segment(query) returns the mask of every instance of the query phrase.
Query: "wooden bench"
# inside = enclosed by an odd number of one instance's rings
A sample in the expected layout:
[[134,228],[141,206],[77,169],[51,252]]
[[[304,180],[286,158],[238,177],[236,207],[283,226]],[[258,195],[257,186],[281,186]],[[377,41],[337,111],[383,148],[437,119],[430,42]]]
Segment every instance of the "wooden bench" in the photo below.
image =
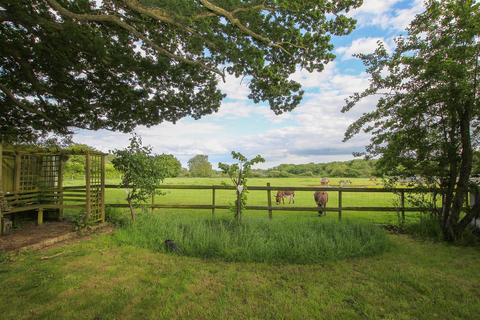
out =
[[3,219],[5,215],[11,215],[16,213],[33,211],[37,211],[37,224],[41,225],[43,222],[44,209],[49,208],[58,208],[57,205],[46,204],[42,204],[40,200],[42,196],[38,190],[33,190],[31,191],[20,192],[14,193],[6,193],[0,196],[0,234],[4,233],[3,232]]

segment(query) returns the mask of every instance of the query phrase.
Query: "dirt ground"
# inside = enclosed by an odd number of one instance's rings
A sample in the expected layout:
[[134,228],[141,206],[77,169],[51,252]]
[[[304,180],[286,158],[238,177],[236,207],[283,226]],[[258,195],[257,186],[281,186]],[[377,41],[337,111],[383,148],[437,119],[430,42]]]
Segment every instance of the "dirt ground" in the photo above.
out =
[[73,225],[68,222],[46,222],[43,224],[38,226],[34,223],[24,225],[22,228],[14,230],[11,234],[0,236],[0,251],[8,251],[17,250],[23,247],[42,242],[42,241],[46,240],[67,234],[73,231]]

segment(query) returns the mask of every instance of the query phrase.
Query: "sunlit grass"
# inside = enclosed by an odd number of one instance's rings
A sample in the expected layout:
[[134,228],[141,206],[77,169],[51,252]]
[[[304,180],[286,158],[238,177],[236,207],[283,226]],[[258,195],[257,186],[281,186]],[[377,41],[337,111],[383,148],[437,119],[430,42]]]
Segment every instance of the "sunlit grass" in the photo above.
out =
[[384,231],[371,224],[345,222],[323,221],[319,219],[298,221],[292,220],[277,220],[247,219],[243,222],[239,223],[231,218],[205,218],[182,216],[171,216],[143,214],[134,224],[118,231],[115,235],[115,239],[118,243],[137,246],[163,252],[167,251],[163,241],[167,239],[174,240],[179,248],[178,254],[203,258],[212,258],[231,261],[309,263],[315,263],[354,257],[369,256],[383,252],[389,245]]

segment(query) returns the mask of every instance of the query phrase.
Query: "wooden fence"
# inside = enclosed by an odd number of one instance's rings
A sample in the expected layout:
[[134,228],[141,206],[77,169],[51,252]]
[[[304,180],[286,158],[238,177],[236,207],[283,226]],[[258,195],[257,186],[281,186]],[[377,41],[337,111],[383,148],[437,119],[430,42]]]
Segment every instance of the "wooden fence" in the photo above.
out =
[[[248,186],[248,191],[265,191],[268,206],[262,206],[256,205],[246,206],[245,210],[258,210],[267,211],[271,219],[273,211],[318,211],[318,207],[314,206],[310,207],[289,206],[285,207],[272,205],[272,191],[307,191],[314,192],[319,191],[334,192],[338,193],[337,202],[336,206],[327,207],[325,211],[337,212],[340,220],[342,217],[342,212],[347,211],[367,211],[390,212],[397,212],[404,220],[405,216],[405,212],[418,212],[427,210],[423,207],[407,207],[405,204],[405,196],[409,193],[429,193],[434,194],[437,190],[429,189],[389,188],[366,188],[344,187],[313,187],[271,186],[269,182],[266,186]],[[161,185],[156,188],[160,190],[176,190],[180,189],[189,190],[211,190],[211,204],[161,204],[155,203],[155,197],[153,196],[150,203],[143,206],[151,209],[160,208],[193,209],[201,209],[210,210],[214,215],[216,209],[230,209],[229,205],[220,205],[216,204],[216,190],[236,190],[234,186],[214,185]],[[396,195],[399,201],[397,206],[384,207],[372,206],[343,206],[342,199],[343,194],[348,193],[387,193]],[[124,208],[129,206],[126,204],[106,203],[106,207],[119,207]],[[125,189],[117,185],[105,185],[105,189]]]

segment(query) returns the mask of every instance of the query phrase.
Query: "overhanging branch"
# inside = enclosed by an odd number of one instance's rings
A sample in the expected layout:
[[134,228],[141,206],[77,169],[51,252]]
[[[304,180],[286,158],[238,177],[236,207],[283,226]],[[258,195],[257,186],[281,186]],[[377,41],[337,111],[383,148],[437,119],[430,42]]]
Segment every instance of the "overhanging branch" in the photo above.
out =
[[60,127],[64,127],[43,112],[30,107],[24,103],[18,100],[14,95],[7,87],[2,84],[0,84],[0,89],[6,96],[14,104],[22,109],[27,112],[37,115],[50,122]]
[[157,52],[174,60],[185,63],[198,66],[204,69],[220,75],[224,80],[225,76],[223,72],[200,61],[192,60],[173,53],[161,47],[149,39],[143,34],[127,23],[114,15],[79,14],[72,12],[61,5],[55,0],[47,0],[51,7],[60,13],[61,15],[77,21],[87,21],[103,23],[109,23],[114,24],[129,32],[156,50]]
[[241,22],[233,13],[222,8],[214,4],[207,0],[199,0],[200,3],[215,14],[221,16],[225,18],[244,33],[250,36],[258,41],[263,42],[272,47],[275,47],[289,54],[287,50],[283,48],[281,44],[276,43],[269,38],[255,32],[247,27],[243,24]]

